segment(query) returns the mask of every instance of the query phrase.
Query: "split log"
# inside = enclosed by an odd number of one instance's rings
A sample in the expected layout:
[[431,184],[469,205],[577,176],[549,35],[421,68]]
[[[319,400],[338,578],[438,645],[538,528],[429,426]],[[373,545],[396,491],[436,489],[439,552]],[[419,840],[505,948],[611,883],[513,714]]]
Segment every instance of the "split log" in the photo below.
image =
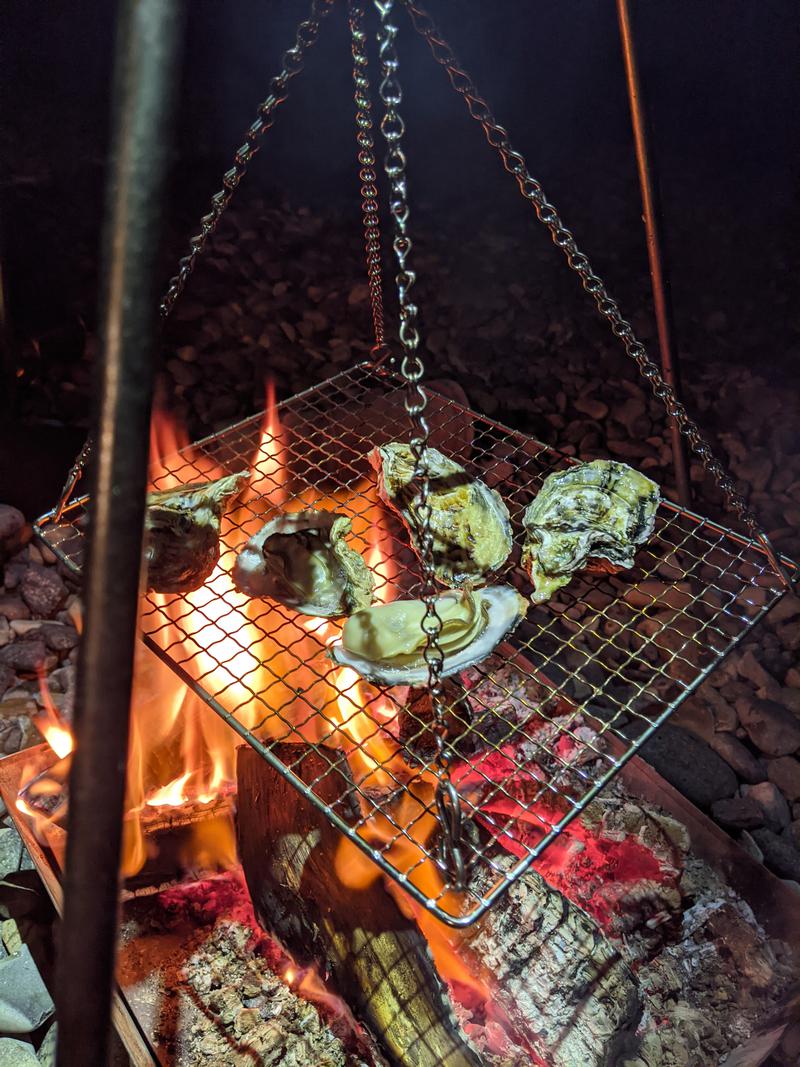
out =
[[[631,1041],[643,1009],[636,978],[593,920],[532,870],[522,876],[487,914],[458,938],[459,950],[471,969],[486,983],[516,1028],[546,1063],[558,1067],[606,1067]],[[478,873],[474,890],[488,893],[494,879],[485,871]],[[511,856],[494,858],[499,867],[509,869],[515,860]]]
[[[448,994],[436,971],[426,941],[415,924],[401,913],[379,879],[363,890],[344,887],[332,869],[341,835],[328,819],[252,749],[245,745],[237,751],[238,810],[237,829],[239,852],[255,911],[262,925],[280,939],[301,965],[315,964],[333,976],[340,992],[376,1035],[397,1067],[480,1067],[481,1061],[458,1026]],[[342,797],[351,785],[345,762],[332,750],[327,758],[310,749],[301,757],[298,745],[275,745],[274,750],[306,783],[314,783],[314,792],[349,822],[357,813]]]

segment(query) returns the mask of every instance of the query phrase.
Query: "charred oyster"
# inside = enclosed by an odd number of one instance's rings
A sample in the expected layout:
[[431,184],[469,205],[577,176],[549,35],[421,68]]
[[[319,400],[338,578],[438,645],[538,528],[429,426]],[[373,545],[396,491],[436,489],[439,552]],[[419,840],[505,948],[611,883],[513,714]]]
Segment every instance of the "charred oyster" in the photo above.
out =
[[539,493],[526,510],[524,517],[526,538],[521,559],[534,584],[533,603],[544,603],[561,587],[567,584],[575,572],[589,565],[610,570],[633,567],[635,548],[647,541],[653,531],[660,495],[658,486],[647,477],[620,461],[596,460],[553,473],[545,480]]
[[[377,605],[355,613],[345,622],[340,641],[331,646],[330,655],[337,664],[350,667],[369,681],[389,686],[424,684],[428,678],[428,666],[424,658],[427,639],[422,627],[425,605],[420,599]],[[443,654],[442,678],[454,674],[484,659],[508,633],[514,629],[526,614],[527,601],[512,586],[500,585],[473,590],[449,590],[436,597],[436,609],[442,623],[439,645]]]
[[221,518],[227,501],[237,495],[249,479],[249,472],[242,472],[205,483],[194,483],[148,494],[145,519],[145,558],[147,565],[147,589],[162,593],[185,593],[199,588],[212,572],[220,556],[219,542]]
[[[512,536],[508,510],[500,495],[479,480],[470,478],[460,465],[433,448],[428,448],[428,455],[431,513],[430,526],[433,537],[433,555],[436,578],[445,585],[456,586],[479,581],[503,565],[512,550]],[[416,533],[420,501],[419,492],[413,484],[414,458],[410,445],[391,443],[374,449],[369,460],[376,469],[380,497],[400,514],[409,532],[414,549],[419,553]]]
[[233,571],[234,582],[241,591],[256,597],[268,597],[303,614],[329,617],[347,614],[366,607],[371,603],[374,584],[373,576],[360,554],[349,547],[344,538],[351,530],[351,521],[346,516],[327,511],[308,510],[284,515],[267,524],[247,542],[237,557]]

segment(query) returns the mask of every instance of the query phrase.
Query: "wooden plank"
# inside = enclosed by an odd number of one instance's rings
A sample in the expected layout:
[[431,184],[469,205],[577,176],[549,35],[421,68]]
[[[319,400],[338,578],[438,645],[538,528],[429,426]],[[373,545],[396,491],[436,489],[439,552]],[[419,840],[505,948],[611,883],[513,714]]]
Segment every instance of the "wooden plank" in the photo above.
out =
[[[63,910],[63,897],[60,879],[60,869],[63,859],[66,834],[56,827],[51,829],[47,848],[38,840],[25,817],[16,821],[17,829],[53,904],[60,917]],[[159,1061],[129,1008],[122,990],[117,986],[114,991],[112,1000],[111,1019],[130,1059],[131,1067],[158,1067]],[[32,764],[44,764],[51,755],[49,748],[44,744],[0,759],[0,794],[9,812],[14,811],[22,774]]]

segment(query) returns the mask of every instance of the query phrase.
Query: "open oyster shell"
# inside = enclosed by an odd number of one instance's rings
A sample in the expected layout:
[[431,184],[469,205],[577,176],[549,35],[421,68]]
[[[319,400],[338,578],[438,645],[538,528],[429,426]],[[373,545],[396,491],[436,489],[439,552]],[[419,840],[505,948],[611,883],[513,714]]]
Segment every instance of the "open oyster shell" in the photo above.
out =
[[[355,613],[345,623],[340,641],[331,646],[329,653],[336,664],[350,667],[370,682],[388,686],[424,684],[428,678],[428,667],[423,656],[427,640],[422,628],[425,606],[422,600],[409,600],[377,605]],[[439,645],[443,653],[442,677],[450,676],[486,658],[501,640],[515,628],[527,612],[527,601],[512,586],[498,585],[474,590],[449,590],[436,597],[437,612],[442,621]]]
[[145,520],[145,558],[147,565],[147,589],[161,593],[181,593],[196,590],[211,574],[220,556],[219,540],[221,519],[226,503],[240,492],[249,479],[249,472],[242,472],[205,483],[194,483],[167,490],[148,493]]
[[[457,586],[482,580],[505,563],[512,549],[512,537],[508,509],[499,494],[477,479],[471,479],[460,465],[433,448],[428,448],[431,515],[430,526],[433,537],[433,555],[436,578],[445,585]],[[407,528],[414,548],[419,553],[416,534],[420,498],[412,484],[414,458],[410,446],[400,443],[391,443],[374,449],[369,460],[376,469],[380,496],[399,513]]]
[[284,515],[268,523],[248,541],[237,557],[233,571],[233,581],[241,591],[255,597],[268,597],[303,614],[328,617],[344,615],[366,607],[371,603],[374,584],[373,576],[360,554],[346,544],[345,537],[351,530],[351,520],[345,516],[323,510],[308,510]]
[[539,493],[526,510],[524,517],[526,538],[521,559],[536,588],[531,598],[534,603],[544,603],[561,587],[567,584],[575,572],[589,565],[601,564],[604,570],[633,567],[635,548],[647,541],[653,531],[660,495],[658,485],[621,461],[596,460],[553,473],[546,478]]

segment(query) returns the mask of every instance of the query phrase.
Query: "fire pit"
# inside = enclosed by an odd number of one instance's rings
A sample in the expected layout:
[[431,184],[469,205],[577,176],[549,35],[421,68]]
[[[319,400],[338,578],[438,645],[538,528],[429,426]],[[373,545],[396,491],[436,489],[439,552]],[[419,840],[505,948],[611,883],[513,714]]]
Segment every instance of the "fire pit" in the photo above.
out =
[[[140,603],[122,859],[126,881],[119,966],[118,1025],[140,1061],[378,1063],[423,1067],[521,1063],[635,1067],[716,1058],[747,1039],[790,981],[793,964],[786,942],[797,908],[784,889],[770,888],[786,915],[768,939],[742,871],[724,878],[732,847],[695,848],[714,839],[696,812],[669,813],[668,791],[647,794],[635,752],[792,585],[795,565],[779,556],[673,391],[667,351],[663,378],[481,96],[417,2],[405,0],[413,21],[557,246],[671,419],[676,463],[685,437],[747,530],[746,537],[666,500],[642,473],[602,459],[634,530],[621,546],[606,542],[541,590],[530,559],[531,507],[562,493],[574,460],[420,385],[424,372],[415,308],[392,2],[378,3],[382,114],[403,351],[397,364],[384,335],[379,224],[363,4],[349,3],[363,216],[375,337],[372,359],[253,418],[191,446],[163,425],[155,431],[146,527],[169,491],[211,480],[232,502],[221,520],[219,559],[206,530],[190,552],[193,582],[152,582],[154,539],[148,541],[149,592]],[[422,603],[423,669],[411,674],[357,671],[341,618],[355,609],[282,598],[233,576],[267,523],[299,529],[298,513],[322,510],[344,516],[365,584],[390,616],[395,600]],[[113,500],[123,495],[107,463],[93,509],[86,496],[70,499],[89,451],[77,460],[60,503],[35,525],[38,534],[66,567],[81,575],[87,523],[107,554],[89,570],[87,659],[97,666],[108,646],[98,639],[98,604],[114,617],[106,582],[113,578]],[[437,570],[431,515],[434,447],[448,468],[501,507],[503,534],[513,545],[500,561],[454,577]],[[72,736],[52,709],[48,736],[56,757],[6,775],[5,789],[54,897],[63,839]],[[315,0],[253,125],[160,307],[167,317],[332,4]],[[445,669],[436,579],[462,604],[495,593],[518,605],[516,617],[489,646]],[[104,761],[97,683],[82,694],[95,727],[79,735],[71,797],[79,852],[66,912],[90,869],[87,797],[93,771],[110,776],[125,723],[107,723],[111,761]],[[420,514],[403,525],[381,503],[392,492],[370,472],[369,453],[393,444],[408,451]],[[101,435],[100,462],[120,454],[120,433]],[[493,572],[504,587],[474,591]],[[129,510],[130,525],[140,525],[139,499]],[[75,1045],[75,1004],[66,1022]],[[100,1005],[103,959],[95,970]]]
[[[432,783],[431,712],[422,695],[368,685],[349,670],[331,664],[326,648],[339,632],[337,623],[301,616],[270,601],[253,601],[235,589],[230,574],[237,551],[269,516],[281,512],[325,507],[350,517],[355,541],[375,575],[379,599],[419,595],[420,567],[403,530],[379,501],[366,456],[371,448],[403,436],[405,425],[402,382],[390,373],[364,365],[286,403],[266,414],[165,457],[155,472],[154,487],[167,488],[250,467],[254,473],[250,491],[223,529],[223,552],[213,576],[199,592],[176,596],[149,594],[142,608],[145,645],[232,729],[322,808],[351,841],[440,919],[460,926],[474,921],[540,856],[631,755],[781,596],[785,589],[762,550],[733,532],[667,502],[661,505],[653,538],[638,554],[634,572],[580,575],[547,605],[533,609],[504,653],[451,681],[447,700],[452,750],[470,766],[452,774],[465,810],[480,827],[481,836],[464,842],[471,878],[463,894],[450,893],[439,875]],[[504,495],[515,527],[546,475],[572,461],[542,444],[483,418],[450,399],[431,396],[432,443]],[[296,772],[310,744],[319,751],[342,750],[350,758],[334,800],[356,795],[359,808],[348,821]],[[46,517],[39,527],[48,544],[76,571],[82,563],[84,500],[74,503],[58,524]],[[536,830],[519,845],[511,868],[497,868],[495,847],[504,835],[504,817],[520,808]],[[518,545],[502,577],[527,591]],[[581,714],[553,715],[563,702],[579,702]],[[624,746],[612,753],[607,742],[612,738]],[[222,773],[232,782],[231,762]]]

